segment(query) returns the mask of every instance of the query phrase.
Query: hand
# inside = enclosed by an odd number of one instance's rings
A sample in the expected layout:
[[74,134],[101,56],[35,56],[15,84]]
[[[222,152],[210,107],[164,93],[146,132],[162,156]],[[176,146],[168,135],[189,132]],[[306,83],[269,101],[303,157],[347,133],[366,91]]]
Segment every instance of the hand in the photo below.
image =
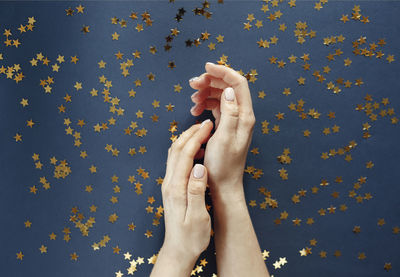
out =
[[[196,103],[191,113],[196,116],[201,114],[205,109],[211,110],[216,120],[216,131],[208,140],[204,158],[204,165],[209,169],[209,183],[212,190],[224,191],[229,192],[237,186],[242,186],[244,168],[249,147],[251,142],[255,121],[250,92],[246,78],[233,69],[223,65],[219,65],[210,63],[206,63],[205,67],[206,72],[190,83],[191,87],[198,90],[192,97],[192,101]],[[227,96],[234,101],[227,101],[226,96]]]
[[205,193],[208,176],[206,167],[200,164],[196,164],[193,168],[193,161],[201,146],[208,138],[213,126],[212,121],[207,120],[200,124],[196,124],[192,126],[180,135],[178,139],[172,144],[168,151],[168,155],[166,173],[162,185],[162,196],[164,209],[165,223],[165,236],[163,245],[158,256],[156,264],[153,269],[152,276],[170,276],[166,273],[169,270],[171,276],[189,276],[198,257],[207,247],[210,239],[211,225],[211,220],[205,204]]

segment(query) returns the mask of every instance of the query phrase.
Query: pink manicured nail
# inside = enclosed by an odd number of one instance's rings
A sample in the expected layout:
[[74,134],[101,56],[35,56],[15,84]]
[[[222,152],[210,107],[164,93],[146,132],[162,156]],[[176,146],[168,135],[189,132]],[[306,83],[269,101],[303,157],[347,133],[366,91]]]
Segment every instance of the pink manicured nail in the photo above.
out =
[[207,62],[206,64],[208,64],[215,65],[215,64],[211,62]]
[[204,120],[201,124],[200,128],[204,126],[204,125],[210,121],[212,120],[208,119],[205,119],[207,120]]
[[191,82],[196,81],[200,79],[199,77],[194,77],[190,79],[189,78],[189,82]]
[[198,91],[194,93],[191,95],[191,98],[192,100],[196,98],[199,93],[198,92]]
[[225,89],[225,99],[228,101],[234,101],[235,97],[235,94],[233,88],[229,87]]
[[189,110],[193,113],[194,112],[196,105],[195,105]]
[[194,171],[193,173],[194,177],[198,179],[203,177],[204,173],[204,167],[200,164],[196,164],[194,167]]

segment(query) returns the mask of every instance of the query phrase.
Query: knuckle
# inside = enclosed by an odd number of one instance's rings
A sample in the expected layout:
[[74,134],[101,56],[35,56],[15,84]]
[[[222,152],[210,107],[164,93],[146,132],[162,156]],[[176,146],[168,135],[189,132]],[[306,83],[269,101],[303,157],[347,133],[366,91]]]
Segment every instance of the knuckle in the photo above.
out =
[[218,141],[220,144],[225,146],[231,144],[232,138],[233,137],[229,135],[225,135],[225,134],[223,135],[218,137]]
[[254,127],[256,120],[255,116],[253,112],[251,112],[243,116],[243,121],[246,126],[250,127]]
[[185,155],[191,157],[195,155],[197,151],[196,150],[195,152],[196,148],[200,148],[199,143],[195,140],[190,140],[185,146],[184,148],[183,146],[182,153]]
[[227,105],[227,111],[229,115],[229,116],[234,117],[239,117],[239,106],[237,105]]
[[174,189],[169,186],[169,188],[165,189],[164,190],[162,193],[164,198],[168,200],[175,201],[181,201],[186,200],[185,194]]
[[239,82],[242,83],[247,83],[247,78],[245,76],[241,75],[240,74]]
[[193,195],[200,195],[204,193],[205,189],[205,185],[200,181],[195,181],[193,180],[188,187],[188,192]]
[[172,146],[171,146],[173,150],[174,151],[178,151],[182,149],[184,143],[183,142],[181,139],[178,139],[174,142],[173,142]]
[[239,108],[238,106],[234,106],[234,108],[233,106],[230,112],[232,113],[230,115],[233,117],[237,117],[238,119],[239,115]]
[[206,224],[210,222],[210,217],[207,211],[203,211],[205,212],[200,215],[198,220],[204,224]]

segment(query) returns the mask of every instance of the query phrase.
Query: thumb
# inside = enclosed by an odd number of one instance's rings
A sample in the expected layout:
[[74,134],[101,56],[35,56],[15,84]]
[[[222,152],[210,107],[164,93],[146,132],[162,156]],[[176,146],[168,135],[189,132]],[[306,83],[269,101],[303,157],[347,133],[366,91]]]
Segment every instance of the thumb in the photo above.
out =
[[234,89],[230,87],[226,87],[221,96],[220,103],[220,107],[221,115],[218,129],[221,129],[221,132],[228,134],[236,130],[239,118],[239,107],[237,102],[237,98],[236,98]]
[[187,219],[197,219],[203,214],[206,209],[205,204],[205,194],[207,181],[208,177],[207,174],[207,170],[205,166],[201,164],[195,164],[191,172],[188,184],[187,192],[187,196],[188,202],[186,216]]

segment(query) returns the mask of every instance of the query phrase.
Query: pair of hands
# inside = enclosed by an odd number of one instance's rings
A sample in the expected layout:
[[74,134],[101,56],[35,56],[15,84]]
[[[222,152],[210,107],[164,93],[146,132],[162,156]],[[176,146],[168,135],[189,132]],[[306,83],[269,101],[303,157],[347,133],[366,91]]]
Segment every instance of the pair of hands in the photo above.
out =
[[[212,136],[210,136],[213,126],[212,121],[206,120],[200,124],[195,124],[181,134],[172,144],[168,151],[168,156],[166,172],[162,186],[162,191],[165,221],[165,240],[158,257],[167,253],[170,259],[177,259],[182,262],[186,262],[191,271],[199,255],[207,248],[210,239],[211,225],[211,220],[205,204],[205,194],[207,182],[209,184],[214,203],[214,194],[222,195],[236,193],[243,193],[242,179],[248,150],[251,142],[255,121],[250,92],[246,78],[233,69],[226,66],[206,62],[205,68],[206,72],[199,76],[190,80],[190,86],[198,91],[193,94],[191,98],[195,105],[191,110],[192,115],[199,116],[205,109],[211,110],[215,118],[216,130]],[[204,165],[196,164],[193,168],[193,160],[202,158],[204,156]],[[207,142],[205,151],[199,147]]]

